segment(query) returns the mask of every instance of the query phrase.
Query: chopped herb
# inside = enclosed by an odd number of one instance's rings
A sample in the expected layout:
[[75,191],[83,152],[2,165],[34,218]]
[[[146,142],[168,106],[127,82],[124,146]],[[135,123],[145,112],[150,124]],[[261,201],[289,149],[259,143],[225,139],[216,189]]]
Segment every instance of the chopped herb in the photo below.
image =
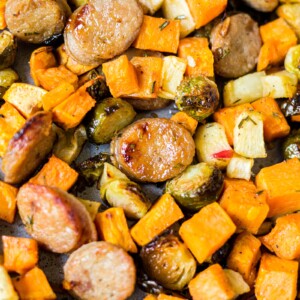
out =
[[151,115],[150,113],[151,117],[156,118],[158,118],[158,115],[155,113],[151,113]]
[[148,57],[148,53],[146,52],[144,52],[143,55],[143,57]]
[[275,118],[280,118],[280,115],[276,112],[272,112],[272,116]]
[[241,101],[241,99],[237,99],[237,100],[232,103],[235,104]]
[[165,28],[170,24],[170,21],[166,21],[160,25],[159,28],[161,31]]
[[245,121],[250,121],[255,125],[257,125],[257,123],[252,119],[248,116],[246,118],[242,119],[238,126],[239,129],[242,127]]
[[136,144],[130,144],[129,147],[132,151],[133,150],[136,148]]
[[178,20],[182,20],[186,19],[186,16],[184,15],[179,15],[173,19]]
[[214,127],[213,126],[213,124],[206,124],[206,128]]
[[151,94],[152,92],[153,94],[155,90],[155,86],[156,82],[155,80],[152,84]]
[[256,194],[257,196],[261,195],[264,191],[262,190],[258,191]]
[[32,230],[32,227],[34,223],[33,216],[32,214],[31,216],[27,216],[27,221],[25,222],[25,226]]
[[180,163],[179,163],[175,165],[174,168],[175,169],[182,168],[184,165]]

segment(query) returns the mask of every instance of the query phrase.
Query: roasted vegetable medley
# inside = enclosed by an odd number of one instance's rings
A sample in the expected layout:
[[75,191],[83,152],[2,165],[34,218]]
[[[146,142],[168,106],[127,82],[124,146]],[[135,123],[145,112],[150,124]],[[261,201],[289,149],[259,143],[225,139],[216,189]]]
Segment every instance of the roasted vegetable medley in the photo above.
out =
[[300,253],[300,0],[3,0],[0,6],[0,300],[36,300],[67,299],[98,300],[229,300],[233,299],[292,300],[300,297],[299,259]]

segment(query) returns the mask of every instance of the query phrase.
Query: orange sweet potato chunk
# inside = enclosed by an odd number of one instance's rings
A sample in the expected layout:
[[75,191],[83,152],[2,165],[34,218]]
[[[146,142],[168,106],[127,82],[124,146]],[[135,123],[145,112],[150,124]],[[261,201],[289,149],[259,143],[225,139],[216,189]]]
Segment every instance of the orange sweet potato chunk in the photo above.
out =
[[139,34],[133,44],[134,47],[140,49],[158,51],[163,52],[167,52],[176,54],[179,43],[180,31],[180,21],[176,20],[169,20],[162,18],[158,18],[145,15]]
[[267,217],[272,217],[278,215],[280,215],[300,210],[300,161],[297,157],[271,166],[263,168],[256,176],[256,183],[258,190],[265,190],[267,193],[267,202],[270,209]]
[[261,242],[271,251],[275,253],[279,257],[285,259],[294,260],[294,259],[298,260],[300,257],[300,242],[299,238],[300,234],[300,214],[296,213],[297,214],[292,214],[281,217],[276,220],[276,224],[270,233],[260,238]]
[[170,119],[177,123],[182,125],[183,126],[193,135],[195,132],[198,125],[198,121],[188,115],[187,113],[183,112],[179,112],[175,114],[170,118]]
[[214,58],[212,52],[209,47],[208,38],[192,37],[189,38],[185,38],[180,40],[178,50],[178,57],[186,59],[187,63],[185,74],[188,76],[195,77],[201,75],[209,77],[214,77]]
[[228,215],[219,204],[215,202],[204,207],[191,218],[184,222],[179,229],[179,234],[199,263],[202,263],[206,260],[216,251],[225,244],[225,243],[232,235],[236,231],[236,226]]
[[53,186],[61,189],[66,191],[71,188],[71,187],[76,181],[78,177],[78,173],[73,169],[65,162],[53,155],[52,155],[49,160],[38,173],[38,174],[29,180],[30,184],[31,183],[42,185]]
[[6,0],[1,0],[0,3],[0,30],[1,30],[5,29],[7,25],[5,19],[5,12]]
[[227,258],[227,266],[231,269],[240,273],[243,277],[246,282],[251,286],[253,286],[256,273],[255,267],[260,258],[261,254],[260,248],[261,244],[260,240],[255,237],[251,233],[244,231],[237,236],[234,242],[233,247]]
[[281,138],[287,136],[290,131],[290,127],[287,122],[278,104],[274,98],[269,97],[265,97],[258,100],[252,103],[251,104],[255,110],[261,113],[263,117],[263,121],[264,139],[269,142],[277,138]]
[[291,261],[276,257],[276,256],[265,253],[262,256],[258,273],[255,286],[255,295],[257,300],[276,299],[293,300],[296,298],[297,290],[298,264],[299,263],[295,261]]
[[162,195],[156,203],[152,207],[145,216],[140,219],[131,229],[131,235],[135,241],[138,245],[143,246],[147,244],[154,238],[161,233],[170,226],[180,219],[184,217],[182,212],[171,195],[166,193]]
[[6,236],[2,236],[4,257],[4,267],[9,271],[16,272],[20,274],[23,274],[34,267],[38,261],[38,246],[37,242],[33,239],[20,237]]
[[9,223],[13,223],[15,217],[16,209],[16,198],[18,190],[18,189],[8,184],[1,181],[0,182],[0,219],[4,220]]
[[193,299],[205,300],[218,299],[229,300],[234,298],[235,293],[231,286],[229,281],[227,278],[225,273],[222,268],[219,264],[214,264],[198,274],[195,278],[191,280],[188,286],[190,293]]
[[103,71],[105,75],[107,84],[113,97],[117,98],[118,97],[133,93],[138,92],[139,88],[138,78],[134,67],[132,63],[128,59],[127,55],[123,55],[111,61],[107,62],[102,65]]

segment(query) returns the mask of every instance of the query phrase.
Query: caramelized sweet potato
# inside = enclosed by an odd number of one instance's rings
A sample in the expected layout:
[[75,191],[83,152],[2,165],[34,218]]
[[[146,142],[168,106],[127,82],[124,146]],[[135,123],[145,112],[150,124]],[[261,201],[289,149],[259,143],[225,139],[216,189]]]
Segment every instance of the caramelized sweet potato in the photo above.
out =
[[14,187],[8,184],[1,181],[0,182],[0,219],[7,221],[9,223],[13,223],[15,217],[16,209],[16,198],[18,190]]
[[187,113],[183,112],[178,112],[171,117],[171,121],[172,120],[183,126],[189,131],[190,131],[192,135],[195,133],[198,123],[198,121],[188,115]]

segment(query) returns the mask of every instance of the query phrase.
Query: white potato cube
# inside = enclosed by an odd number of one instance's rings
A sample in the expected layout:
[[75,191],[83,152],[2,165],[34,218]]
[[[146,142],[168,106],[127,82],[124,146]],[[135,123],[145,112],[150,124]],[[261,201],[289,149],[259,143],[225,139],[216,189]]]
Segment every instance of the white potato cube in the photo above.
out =
[[251,170],[254,164],[254,159],[250,158],[247,158],[239,156],[235,156],[233,157],[232,157],[228,165],[227,166],[226,173],[227,177],[232,178],[250,180],[251,176]]
[[263,89],[262,85],[261,78],[265,76],[265,72],[263,71],[261,72],[257,72],[246,75],[234,80],[229,81],[225,86],[223,93],[224,103],[225,107],[234,106],[255,101],[263,96]]
[[263,132],[263,120],[262,116],[259,112],[253,111],[245,111],[238,116],[235,121],[234,134],[233,139],[234,151],[240,155],[250,158],[263,158],[267,156],[265,148]]
[[11,279],[8,273],[5,268],[1,265],[0,266],[0,299],[7,300],[17,300],[19,299],[18,295],[14,289]]
[[250,291],[250,287],[249,286],[245,281],[240,273],[232,270],[230,269],[224,269],[224,272],[230,284],[236,295],[234,296],[236,297]]
[[162,77],[161,91],[158,94],[159,97],[164,98],[170,99],[174,99],[176,94],[177,88],[182,80],[183,79],[186,67],[186,63],[184,59],[179,58],[175,56],[167,56],[163,58]]
[[165,18],[170,19],[175,19],[180,20],[180,38],[183,38],[195,30],[195,23],[188,6],[186,1],[184,0],[164,0],[162,7],[163,15]]
[[195,142],[197,155],[199,162],[205,162],[209,164],[213,164],[218,166],[219,168],[224,169],[228,164],[232,156],[233,152],[232,148],[229,144],[226,136],[224,127],[218,123],[214,122],[212,123],[208,123],[199,127],[196,132],[195,137]]
[[263,97],[284,98],[288,98],[292,97],[295,93],[297,89],[297,84],[298,80],[297,75],[294,74],[284,70],[284,71],[277,72],[263,77],[261,80],[262,81],[263,93]]
[[144,9],[145,13],[149,13],[148,12],[153,15],[157,10],[159,10],[162,5],[164,1],[165,0],[138,0]]

